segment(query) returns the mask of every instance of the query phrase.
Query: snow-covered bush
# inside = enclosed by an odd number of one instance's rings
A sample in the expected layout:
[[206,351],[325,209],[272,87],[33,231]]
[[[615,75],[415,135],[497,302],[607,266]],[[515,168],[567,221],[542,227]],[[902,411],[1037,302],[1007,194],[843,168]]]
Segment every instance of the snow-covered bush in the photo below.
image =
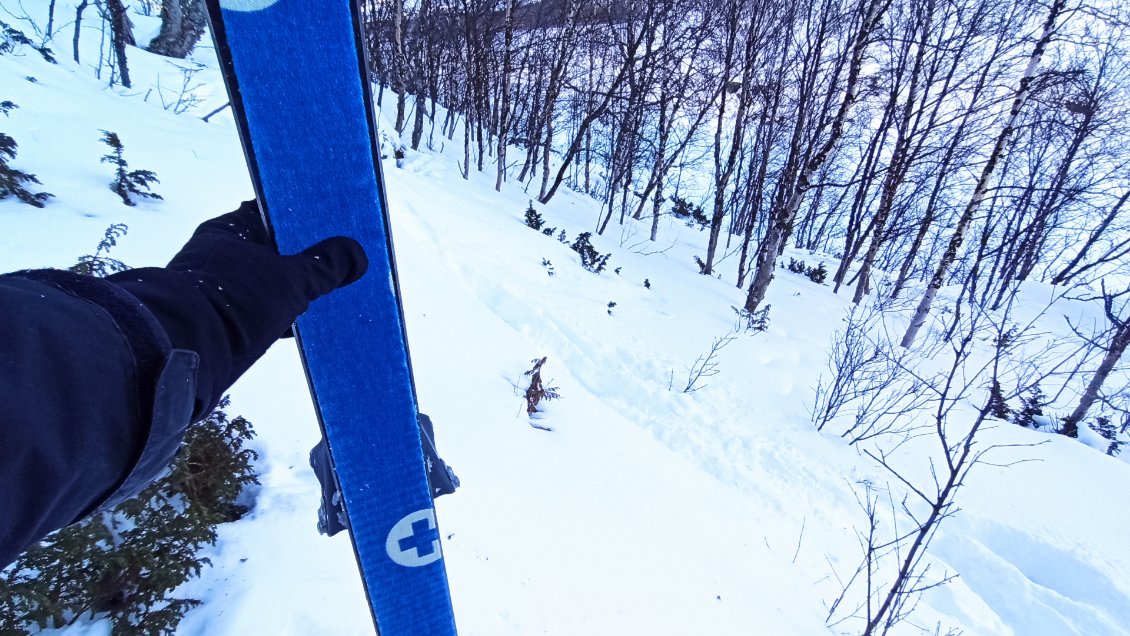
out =
[[574,251],[581,257],[581,265],[587,270],[594,273],[599,273],[603,271],[609,261],[611,254],[600,254],[590,242],[591,232],[584,232],[579,235],[570,247]]

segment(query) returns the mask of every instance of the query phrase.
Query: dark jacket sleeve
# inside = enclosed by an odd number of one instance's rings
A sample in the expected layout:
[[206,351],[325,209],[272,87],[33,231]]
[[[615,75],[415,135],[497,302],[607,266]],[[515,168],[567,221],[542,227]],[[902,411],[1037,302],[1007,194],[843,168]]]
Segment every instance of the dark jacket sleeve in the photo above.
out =
[[198,356],[193,352],[173,348],[159,324],[137,299],[119,287],[103,280],[55,270],[36,270],[0,276],[0,462],[0,569],[46,533],[78,520],[98,508],[108,508],[136,494],[163,471],[177,450],[193,411]]

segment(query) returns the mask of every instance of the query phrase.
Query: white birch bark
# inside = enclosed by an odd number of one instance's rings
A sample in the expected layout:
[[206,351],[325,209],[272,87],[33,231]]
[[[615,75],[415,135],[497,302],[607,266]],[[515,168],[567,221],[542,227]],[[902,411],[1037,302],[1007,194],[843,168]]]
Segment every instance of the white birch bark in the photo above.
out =
[[900,344],[905,348],[911,347],[927,318],[939,290],[956,257],[972,219],[986,193],[995,169],[1004,155],[1013,132],[1017,116],[1028,98],[1031,83],[1041,58],[1054,32],[1056,20],[1067,0],[1055,0],[1051,7],[1040,38],[1034,48],[1016,91],[1009,113],[971,197],[956,227],[947,248],[930,281]]

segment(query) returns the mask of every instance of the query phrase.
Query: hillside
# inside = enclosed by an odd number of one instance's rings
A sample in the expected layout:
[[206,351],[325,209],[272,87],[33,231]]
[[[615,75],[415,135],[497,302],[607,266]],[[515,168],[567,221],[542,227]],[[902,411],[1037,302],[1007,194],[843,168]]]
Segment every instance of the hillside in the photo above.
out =
[[[701,276],[693,258],[705,251],[706,233],[666,216],[657,243],[647,241],[651,220],[631,221],[592,239],[599,252],[612,254],[604,273],[588,273],[568,246],[526,227],[522,217],[533,196],[514,180],[495,193],[493,170],[460,177],[461,149],[451,143],[384,163],[420,407],[434,419],[439,450],[463,480],[459,492],[436,501],[457,620],[463,635],[592,634],[858,634],[862,624],[849,608],[861,599],[855,587],[834,611],[831,607],[861,560],[867,501],[877,501],[880,532],[905,531],[912,490],[864,451],[881,452],[914,484],[929,483],[929,461],[938,461],[932,438],[915,433],[851,446],[843,436],[851,407],[818,432],[811,415],[836,334],[848,326],[850,296],[781,269],[768,294],[770,325],[762,333],[734,329],[744,292],[735,286],[736,254],[716,262],[718,278]],[[192,92],[200,102],[179,114],[163,107],[160,93],[180,84],[182,71],[167,60],[130,48],[135,88],[113,87],[64,55],[51,65],[27,47],[0,57],[0,98],[19,105],[0,124],[20,144],[15,166],[36,175],[53,198],[40,210],[9,199],[0,201],[0,270],[67,266],[93,249],[110,223],[129,225],[112,255],[134,267],[164,264],[200,222],[253,196],[230,112],[200,119],[227,99],[209,47],[197,48]],[[929,583],[951,573],[957,578],[925,592],[915,612],[891,633],[1059,635],[1130,635],[1130,548],[1123,519],[1130,508],[1130,453],[1111,458],[1089,428],[1079,441],[990,419],[977,435],[978,448],[999,447],[973,470],[925,557]],[[320,537],[315,528],[318,486],[306,460],[318,432],[295,344],[282,340],[232,390],[232,410],[255,423],[262,484],[249,517],[223,527],[204,573],[177,592],[205,602],[186,616],[179,634],[360,634],[373,632],[347,536]],[[1068,324],[1101,326],[1101,304],[1062,297],[1065,290],[1030,283],[1008,313],[986,314],[985,324],[1015,324],[1033,337],[1009,359],[1052,365],[1058,358],[1040,343],[1075,338]],[[130,166],[155,171],[162,200],[126,207],[107,187],[111,168],[99,162],[103,129],[120,134]],[[988,395],[981,366],[992,354],[991,327],[973,337],[961,375],[967,390],[948,413],[955,430],[967,425]],[[535,209],[569,238],[594,229],[601,203],[570,190]],[[532,360],[546,356],[546,380],[561,392],[532,428],[518,388]],[[688,373],[719,338],[730,337],[713,358],[717,370],[687,391]],[[876,340],[909,320],[909,308],[894,306],[867,329]],[[913,361],[922,378],[945,368],[949,348],[939,344],[937,358]],[[1084,379],[1076,378],[1048,411],[1066,412]],[[67,634],[109,634],[106,622],[83,620]],[[784,256],[834,266],[833,257],[789,248]],[[136,17],[139,42],[157,30],[157,18]],[[98,59],[98,40],[87,35],[83,59]],[[386,101],[380,128],[390,132],[391,99]],[[943,313],[933,327],[940,338],[948,320]],[[899,417],[928,418],[926,410]]]

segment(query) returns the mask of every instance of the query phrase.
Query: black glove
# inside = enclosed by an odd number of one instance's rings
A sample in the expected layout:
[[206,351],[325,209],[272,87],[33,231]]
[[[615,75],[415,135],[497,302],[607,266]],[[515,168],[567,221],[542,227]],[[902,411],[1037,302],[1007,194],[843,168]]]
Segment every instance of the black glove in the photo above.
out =
[[138,268],[107,277],[139,299],[165,329],[174,348],[194,351],[200,356],[193,420],[204,417],[218,402],[226,390],[282,335],[315,298],[360,279],[369,264],[360,243],[345,237],[329,238],[294,256],[279,256],[262,222],[255,201],[244,202],[239,209],[201,224],[187,243],[165,268]]

